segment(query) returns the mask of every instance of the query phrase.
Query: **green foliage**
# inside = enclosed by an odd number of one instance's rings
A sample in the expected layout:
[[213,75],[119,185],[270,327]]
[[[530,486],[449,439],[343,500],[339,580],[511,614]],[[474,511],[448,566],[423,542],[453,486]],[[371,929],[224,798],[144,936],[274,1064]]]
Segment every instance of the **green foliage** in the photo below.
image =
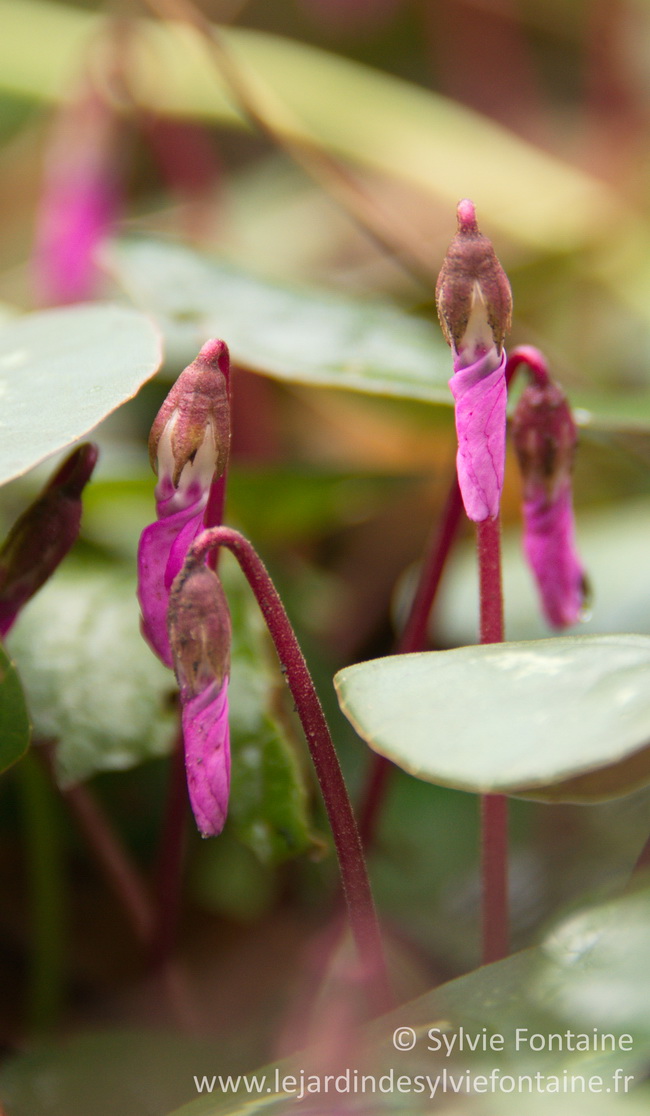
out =
[[[70,565],[53,579],[24,611],[11,636],[11,646],[23,678],[37,738],[58,741],[56,752],[58,778],[62,785],[83,781],[100,772],[122,770],[169,752],[176,729],[175,679],[149,649],[140,635],[133,569],[122,566],[102,571]],[[314,843],[309,817],[309,799],[295,735],[298,726],[290,727],[277,665],[256,605],[243,579],[230,567],[226,583],[234,624],[230,697],[233,760],[230,823],[233,831],[264,863],[272,864],[303,852]],[[14,670],[6,681],[19,692]],[[17,736],[15,750],[6,754],[18,758],[17,746],[25,738]]]
[[[596,180],[445,97],[325,51],[270,34],[234,29],[226,37],[247,73],[251,69],[263,112],[273,127],[290,139],[306,141],[404,182],[453,206],[467,191],[467,182],[476,183],[476,205],[498,228],[540,251],[566,250],[599,236],[604,220],[621,215],[615,195]],[[193,30],[142,21],[132,57],[139,96],[149,107],[172,115],[183,114],[242,126],[242,116],[234,107],[205,44]],[[76,65],[79,51],[97,26],[96,18],[62,4],[46,4],[38,0],[1,0],[0,15],[5,31],[0,59],[3,88],[36,98],[59,98]],[[43,29],[44,38],[32,35],[35,20]]]
[[[633,988],[633,971],[638,971],[648,946],[650,894],[646,891],[593,909],[558,925],[540,946],[449,982],[369,1025],[340,1069],[363,1067],[358,1073],[381,1075],[435,1076],[445,1071],[457,1081],[469,1072],[473,1079],[496,1070],[501,1077],[541,1074],[546,1088],[508,1087],[455,1097],[451,1084],[434,1099],[435,1111],[456,1113],[460,1116],[490,1116],[493,1112],[516,1113],[522,1110],[545,1116],[558,1111],[558,1094],[570,1104],[571,1116],[641,1115],[648,1096],[615,1094],[614,1075],[618,1069],[636,1083],[644,1072],[650,1050],[644,982]],[[291,1092],[262,1087],[260,1099],[242,1083],[237,1094],[204,1096],[178,1110],[173,1116],[233,1116],[266,1112],[286,1116],[297,1104]],[[368,1114],[379,1112],[430,1113],[433,1099],[394,1088],[383,1094],[344,1093],[348,1111]],[[248,1074],[272,1083],[289,1075],[324,1074],[318,1051],[307,1050],[294,1057]],[[593,1094],[561,1089],[565,1074],[601,1081]],[[396,1049],[394,1035],[405,1028],[412,1029],[413,1050]],[[447,1056],[443,1036],[456,1042],[452,1054]],[[601,1043],[601,1035],[612,1035],[614,1041]],[[338,1098],[332,1091],[327,1104]],[[552,1078],[560,1080],[554,1090]]]
[[[138,197],[123,216],[148,236],[117,240],[102,255],[110,279],[140,311],[103,304],[11,317],[24,296],[14,241],[27,260],[37,183],[25,189],[29,213],[10,192],[0,311],[1,484],[22,474],[92,429],[134,395],[158,368],[162,333],[168,379],[193,358],[208,336],[223,336],[236,364],[285,384],[385,396],[386,403],[354,400],[355,413],[337,426],[345,395],[275,389],[246,401],[246,380],[234,378],[236,434],[249,434],[250,472],[235,458],[227,515],[277,555],[296,613],[313,641],[316,668],[390,648],[388,587],[416,554],[424,528],[400,515],[398,484],[425,458],[432,470],[417,514],[437,512],[452,457],[448,351],[432,318],[432,284],[458,198],[472,196],[485,231],[499,234],[515,292],[514,342],[539,342],[568,390],[586,435],[577,468],[578,534],[596,599],[590,636],[543,640],[536,601],[521,563],[519,528],[507,540],[504,583],[509,644],[475,649],[475,559],[455,553],[434,620],[437,643],[457,649],[357,664],[337,676],[342,707],[370,745],[420,778],[398,774],[371,854],[379,911],[422,965],[422,988],[475,959],[477,801],[465,792],[504,791],[530,799],[513,804],[512,908],[516,941],[538,941],[540,923],[569,898],[573,911],[534,948],[444,984],[369,1027],[345,1056],[371,1072],[489,1071],[498,1062],[491,1054],[440,1061],[422,1043],[429,1027],[510,1035],[518,1025],[546,1034],[570,1030],[630,1032],[632,1051],[502,1052],[504,1072],[609,1073],[623,1067],[638,1079],[637,1096],[444,1095],[434,1109],[459,1116],[639,1116],[649,1105],[641,1080],[650,1058],[647,965],[650,898],[644,890],[585,909],[585,893],[619,893],[646,835],[650,750],[650,602],[647,572],[650,401],[647,368],[650,291],[647,168],[640,166],[647,95],[612,5],[612,56],[586,5],[528,2],[507,25],[550,74],[565,50],[573,60],[546,110],[543,146],[397,73],[442,78],[418,42],[417,65],[400,53],[426,5],[405,5],[389,38],[392,74],[298,40],[290,23],[306,5],[250,5],[287,36],[235,27],[224,33],[268,130],[288,146],[300,142],[318,186],[328,188],[328,160],[334,156],[360,207],[381,220],[432,283],[417,287],[357,242],[351,225],[297,175],[286,177],[277,215],[269,201],[269,165],[245,136],[223,137],[218,234],[191,237],[210,252],[155,238],[180,227],[180,206],[162,208],[149,147],[128,169]],[[193,842],[181,947],[189,954],[206,928],[213,962],[215,930],[227,940],[223,968],[211,973],[233,1043],[119,1033],[73,1038],[12,1059],[0,1070],[0,1095],[11,1116],[163,1115],[180,1104],[184,1114],[291,1113],[297,1106],[287,1093],[196,1097],[192,1076],[247,1069],[259,1005],[221,1004],[224,969],[240,966],[242,997],[252,953],[232,942],[258,928],[265,958],[280,900],[297,920],[321,903],[324,868],[284,862],[323,847],[312,817],[316,795],[302,735],[256,605],[229,555],[222,572],[234,620],[231,691],[232,797],[227,829],[218,842]],[[56,741],[61,786],[167,755],[176,730],[175,684],[140,638],[134,587],[135,543],[152,509],[153,479],[142,472],[157,385],[102,433],[101,477],[85,494],[83,561],[67,563],[22,614],[10,639],[37,737]],[[23,183],[36,161],[42,103],[63,101],[88,69],[104,80],[100,4],[0,0],[0,134],[8,181]],[[4,881],[13,882],[14,798],[22,775],[24,821],[35,886],[29,911],[8,892],[0,933],[10,958],[0,983],[32,964],[33,1022],[54,1024],[64,980],[61,895],[76,866],[44,803],[57,801],[40,768],[23,764],[1,782]],[[222,129],[248,128],[209,50],[193,29],[143,16],[132,23],[124,112],[139,150],[148,108]],[[16,762],[28,746],[30,726],[16,667],[0,649],[0,771]],[[85,950],[86,910],[70,895],[85,939],[70,980],[85,1027],[91,964],[107,970],[111,927]],[[350,1113],[430,1112],[433,1102],[393,1091],[381,1097],[345,1096]],[[625,65],[621,148],[613,151],[597,107]],[[162,763],[134,773],[147,785],[147,821],[157,808]],[[357,772],[366,752],[337,732],[343,763]],[[415,1051],[395,1051],[391,1036],[398,1025],[417,1028]],[[391,405],[390,417],[366,440],[360,425]],[[301,960],[292,954],[282,992],[302,979]],[[259,218],[275,228],[265,255],[256,242]],[[409,454],[427,423],[431,459]],[[11,517],[29,480],[2,493]],[[315,266],[301,240],[304,228],[321,240]],[[349,39],[344,51],[366,58],[374,43]],[[584,67],[590,103],[568,88]],[[31,960],[20,951],[26,924],[36,926]],[[467,5],[467,18],[489,18],[493,4]],[[324,465],[316,456],[332,431],[336,447]],[[278,404],[278,429],[262,410],[268,397]],[[602,84],[590,68],[591,51],[604,59]],[[129,830],[115,794],[116,828]],[[640,29],[647,27],[646,5],[635,4]],[[505,495],[509,522],[519,496]],[[569,803],[604,803],[578,812]],[[367,471],[351,478],[350,459]]]
[[650,704],[647,681],[650,664],[650,639],[642,635],[560,637],[538,642],[504,643],[385,658],[343,669],[335,679],[342,710],[371,747],[411,773],[437,783],[479,793],[497,792],[578,802],[583,798],[573,777],[600,771],[600,780],[590,780],[585,797],[594,801],[624,793],[650,782],[650,749],[643,748],[650,737]]
[[205,1072],[204,1067],[236,1065],[237,1050],[222,1046],[218,1056],[212,1039],[185,1038],[162,1031],[105,1031],[77,1036],[62,1043],[52,1042],[13,1059],[0,1069],[0,1088],[4,1102],[14,1116],[83,1116],[145,1116],[149,1113],[163,1114],[192,1094],[192,1074]]
[[226,337],[234,362],[279,379],[314,386],[342,388],[433,402],[449,402],[448,380],[451,372],[448,349],[434,323],[409,315],[387,302],[316,291],[254,277],[231,263],[205,257],[185,247],[151,241],[118,243],[110,252],[110,269],[136,304],[157,318],[178,364],[191,360],[199,344],[208,336]]
[[4,430],[0,451],[0,484],[20,475],[89,432],[104,418],[136,393],[154,374],[161,360],[160,342],[153,324],[138,312],[115,306],[95,305],[54,310],[17,318],[0,327],[0,384]]
[[132,570],[89,570],[69,565],[47,584],[23,612],[11,635],[11,647],[24,682],[36,738],[58,741],[56,756],[58,777],[62,785],[83,781],[102,771],[121,770],[170,750],[176,721],[173,699],[175,680],[150,651],[140,635],[134,576]]
[[31,730],[22,686],[14,665],[0,643],[0,771],[4,771],[16,762],[28,748]]

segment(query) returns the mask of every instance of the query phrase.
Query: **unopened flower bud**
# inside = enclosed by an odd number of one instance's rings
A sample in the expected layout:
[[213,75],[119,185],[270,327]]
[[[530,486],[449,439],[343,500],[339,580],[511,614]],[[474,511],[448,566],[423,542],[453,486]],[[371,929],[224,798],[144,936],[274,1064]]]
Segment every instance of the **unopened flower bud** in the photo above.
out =
[[550,500],[557,490],[571,475],[577,438],[577,429],[567,398],[559,386],[549,379],[546,383],[530,383],[523,391],[512,418],[512,436],[522,475],[525,489],[537,485],[544,486]]
[[478,229],[474,206],[470,200],[459,202],[457,213],[458,231],[449,248],[438,279],[436,290],[436,303],[443,332],[456,357],[455,368],[468,366],[494,349],[494,367],[498,364],[505,336],[511,324],[512,300],[510,285],[491,243]]
[[170,597],[167,623],[176,672],[180,688],[194,697],[214,681],[221,685],[230,668],[231,624],[228,606],[221,583],[216,573],[202,561],[198,562],[188,559],[173,585]]
[[513,439],[523,478],[524,551],[536,581],[545,618],[553,628],[562,629],[577,623],[584,615],[588,583],[576,549],[571,477],[577,432],[567,399],[561,389],[550,380],[533,383],[526,387],[515,410],[512,425]]
[[458,441],[457,474],[466,514],[476,523],[498,516],[504,476],[507,393],[505,378],[506,356],[502,342],[511,319],[511,295],[509,283],[489,241],[478,230],[473,202],[465,200],[458,205],[458,231],[445,258],[436,289],[438,313],[444,334],[452,349],[454,374],[450,380],[450,388],[455,400],[455,418]]
[[182,372],[167,396],[152,426],[149,442],[150,459],[161,485],[171,483],[172,489],[178,489],[182,476],[184,485],[195,482],[208,486],[213,478],[223,475],[228,465],[230,441],[229,388],[229,350],[223,341],[211,340],[204,345],[196,359]]
[[4,636],[11,628],[21,608],[45,583],[71,548],[78,537],[82,510],[81,494],[94,469],[98,454],[97,446],[86,442],[73,451],[54,474],[39,497],[16,521],[0,550],[0,636]]
[[183,564],[192,541],[203,528],[211,486],[227,469],[230,439],[229,398],[229,359],[227,345],[222,340],[211,340],[204,345],[196,359],[183,372],[170,391],[153,424],[149,444],[151,462],[159,477],[155,492],[157,517],[142,533],[138,553],[138,596],[141,608],[143,634],[161,660],[171,668],[172,660],[167,629],[167,613],[170,589]]
[[189,796],[196,823],[203,836],[214,836],[221,832],[226,819],[230,782],[230,744],[228,714],[228,687],[230,658],[231,624],[227,603],[218,576],[208,567],[190,555],[172,587],[168,616],[169,639],[180,690],[185,759]]

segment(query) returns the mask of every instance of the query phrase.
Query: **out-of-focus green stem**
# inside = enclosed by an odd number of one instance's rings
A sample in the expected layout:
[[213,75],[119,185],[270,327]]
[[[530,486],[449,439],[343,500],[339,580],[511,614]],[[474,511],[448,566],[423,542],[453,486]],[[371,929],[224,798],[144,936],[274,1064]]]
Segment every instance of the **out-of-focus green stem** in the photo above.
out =
[[15,769],[21,793],[24,821],[31,934],[27,1018],[29,1028],[34,1031],[48,1031],[55,1025],[62,1005],[65,967],[66,886],[62,845],[60,808],[46,773],[29,752]]

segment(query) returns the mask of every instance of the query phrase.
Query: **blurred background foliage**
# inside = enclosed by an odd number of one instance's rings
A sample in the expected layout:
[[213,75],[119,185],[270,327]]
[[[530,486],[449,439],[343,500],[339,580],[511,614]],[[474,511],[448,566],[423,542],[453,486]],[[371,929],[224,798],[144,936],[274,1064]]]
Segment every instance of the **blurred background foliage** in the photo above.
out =
[[[387,302],[416,320],[439,400],[446,375],[444,343],[430,334],[435,276],[454,229],[455,201],[470,195],[511,279],[516,307],[511,343],[537,344],[578,406],[583,435],[575,476],[579,540],[595,589],[590,631],[650,632],[650,592],[646,564],[650,502],[650,161],[650,7],[642,0],[256,0],[241,4],[201,0],[205,17],[234,24],[226,41],[262,128],[246,120],[213,54],[196,31],[158,23],[144,4],[0,0],[0,300],[8,317],[43,303],[34,285],[33,245],[54,127],[84,73],[90,72],[117,121],[112,160],[120,178],[119,242],[101,250],[93,295],[134,303],[157,316],[168,342],[164,372],[99,428],[100,464],[86,495],[82,535],[71,569],[45,589],[15,633],[27,690],[40,626],[57,612],[71,642],[64,592],[127,610],[138,535],[153,513],[153,481],[145,451],[148,429],[170,381],[220,323],[221,297],[205,279],[203,254],[249,278],[235,307],[234,450],[226,517],[254,540],[273,572],[314,670],[354,798],[362,798],[369,757],[337,709],[330,681],[335,669],[391,651],[423,546],[440,512],[453,471],[455,444],[451,407],[401,388],[359,390],[358,368],[340,367],[326,308],[332,293],[351,306],[351,332],[367,309],[373,339]],[[285,771],[297,769],[300,794],[290,821],[275,818],[272,838],[256,833],[244,795],[220,841],[190,841],[178,951],[200,1029],[220,1036],[228,1073],[289,1048],[300,1028],[324,922],[331,913],[336,873],[302,741],[294,726]],[[163,979],[149,971],[70,814],[42,772],[27,760],[0,782],[0,988],[0,1038],[12,1053],[33,1033],[105,1024],[175,1023]],[[369,862],[404,999],[477,964],[477,807],[473,796],[429,786],[395,772]],[[620,888],[647,835],[647,793],[589,808],[514,803],[512,880],[515,945],[529,945],[556,912]],[[80,768],[144,872],[155,868],[171,737],[162,727],[169,715],[162,678],[157,709],[124,759]],[[519,480],[512,460],[504,493],[507,635],[517,639],[544,635],[529,577],[519,555]],[[431,646],[450,647],[475,639],[475,572],[469,530],[459,541],[430,629]],[[0,521],[7,530],[48,473],[41,466],[1,490]],[[6,1078],[9,1113],[84,1111],[79,1098],[39,1109],[14,1064]],[[268,655],[260,714],[271,736],[289,715],[278,698],[281,677]],[[379,349],[360,348],[360,371],[371,378],[401,365],[390,322]],[[287,297],[290,370],[265,338],[278,289]],[[32,682],[33,719],[44,736],[57,694]],[[166,293],[165,244],[170,265],[177,245],[200,255]],[[80,679],[82,651],[59,658],[58,694]],[[149,275],[134,271],[135,240],[158,242]],[[144,645],[131,652],[135,629],[112,654],[151,657]],[[157,1112],[191,1097],[170,1084]],[[316,307],[306,329],[299,326],[311,297]],[[127,1097],[122,1115],[146,1110]],[[124,21],[116,55],[113,20]]]

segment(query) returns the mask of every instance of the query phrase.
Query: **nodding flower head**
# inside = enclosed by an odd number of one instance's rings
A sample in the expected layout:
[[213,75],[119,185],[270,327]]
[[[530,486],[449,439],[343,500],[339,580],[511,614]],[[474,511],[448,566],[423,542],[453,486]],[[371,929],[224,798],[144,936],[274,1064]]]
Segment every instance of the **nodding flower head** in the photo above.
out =
[[217,574],[190,553],[183,568],[175,580],[170,595],[168,615],[169,640],[180,692],[186,770],[190,800],[198,828],[204,836],[213,836],[221,832],[226,819],[230,781],[230,748],[228,714],[228,686],[230,665],[231,619],[223,590]]
[[507,392],[504,373],[506,362],[503,340],[510,324],[512,303],[510,285],[490,242],[478,229],[473,202],[465,200],[458,205],[458,231],[451,244],[441,270],[436,289],[437,308],[443,332],[452,350],[454,374],[449,383],[455,402],[455,416],[458,442],[457,474],[466,513],[475,523],[498,516],[504,475]]
[[576,549],[571,477],[577,437],[577,430],[567,399],[558,385],[549,379],[529,384],[524,390],[514,413],[512,425],[513,440],[523,479],[524,550],[537,584],[544,614],[551,627],[562,629],[583,620],[589,591],[587,579]]
[[229,401],[229,359],[227,346],[220,339],[206,342],[195,360],[183,371],[166,398],[153,424],[149,444],[151,463],[159,479],[155,491],[157,518],[141,535],[138,557],[138,593],[143,619],[143,633],[154,650],[166,665],[172,666],[166,620],[171,585],[183,565],[190,544],[204,526],[204,517],[212,483],[225,475],[229,458],[230,436]]
[[81,494],[94,469],[99,451],[94,443],[84,443],[76,448],[63,462],[49,481],[42,493],[18,519],[0,549],[0,636],[6,635],[15,621],[22,607],[48,579],[71,548],[78,537],[82,510]]

